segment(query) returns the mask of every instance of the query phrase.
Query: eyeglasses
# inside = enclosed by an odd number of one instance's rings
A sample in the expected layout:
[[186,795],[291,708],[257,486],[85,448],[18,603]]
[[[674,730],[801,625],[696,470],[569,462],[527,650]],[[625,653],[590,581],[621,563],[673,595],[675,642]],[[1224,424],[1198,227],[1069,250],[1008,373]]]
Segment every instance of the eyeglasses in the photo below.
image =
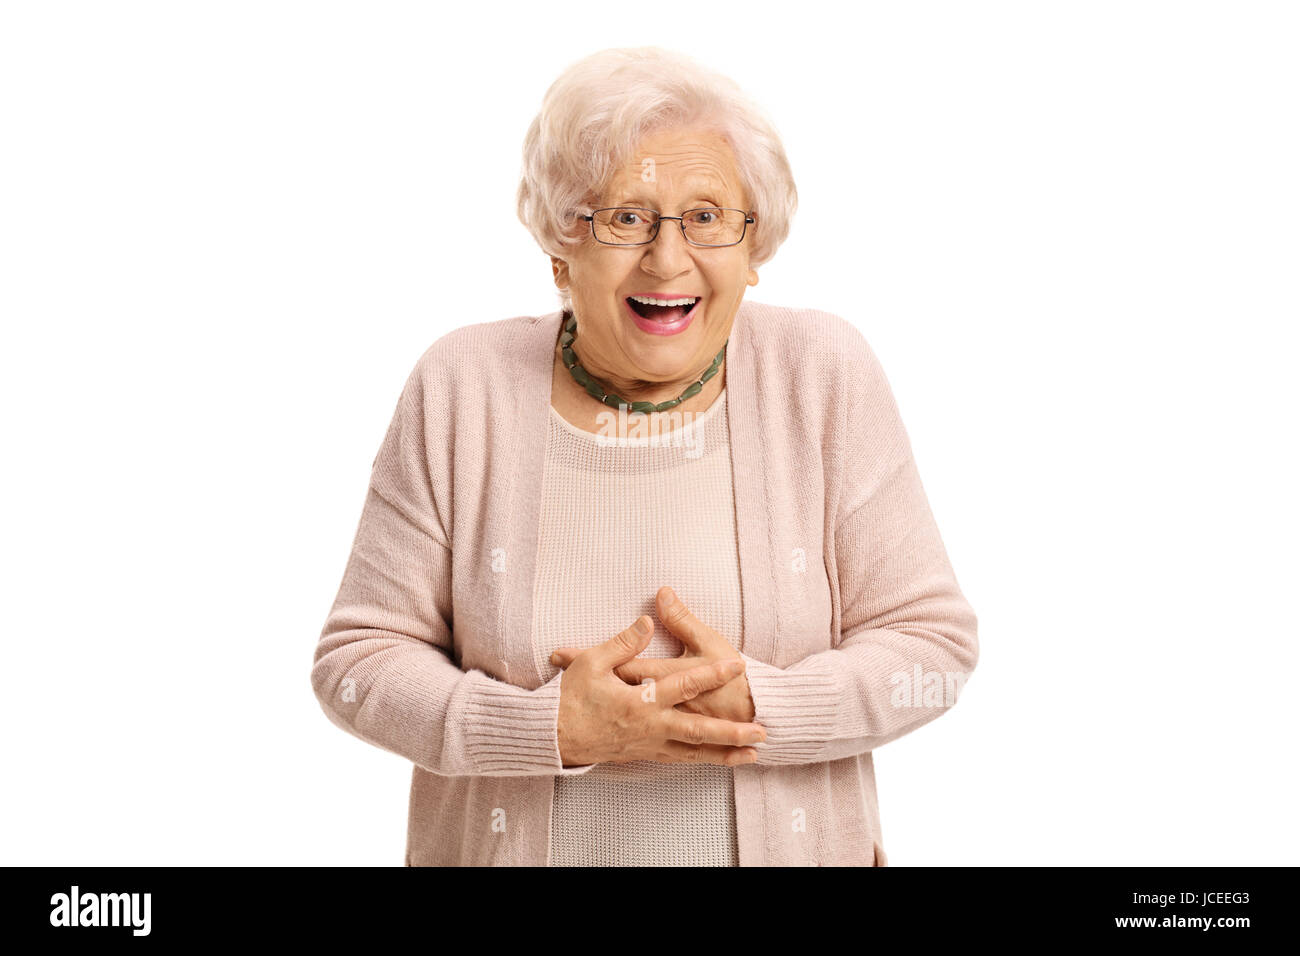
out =
[[748,225],[756,220],[743,210],[714,207],[706,207],[687,210],[680,217],[662,216],[655,210],[639,207],[605,207],[581,218],[590,222],[594,238],[604,244],[626,246],[648,244],[657,237],[661,223],[667,220],[679,221],[685,240],[692,245],[706,247],[722,247],[735,245],[743,241]]

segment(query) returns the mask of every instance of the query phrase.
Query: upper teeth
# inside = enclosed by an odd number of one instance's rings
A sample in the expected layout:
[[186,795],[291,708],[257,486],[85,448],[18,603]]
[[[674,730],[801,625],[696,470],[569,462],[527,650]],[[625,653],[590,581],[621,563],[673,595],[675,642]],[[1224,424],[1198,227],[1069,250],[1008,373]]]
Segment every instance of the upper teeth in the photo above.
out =
[[630,296],[632,300],[642,304],[661,306],[666,307],[692,305],[697,301],[697,297],[682,298],[667,300],[636,296]]

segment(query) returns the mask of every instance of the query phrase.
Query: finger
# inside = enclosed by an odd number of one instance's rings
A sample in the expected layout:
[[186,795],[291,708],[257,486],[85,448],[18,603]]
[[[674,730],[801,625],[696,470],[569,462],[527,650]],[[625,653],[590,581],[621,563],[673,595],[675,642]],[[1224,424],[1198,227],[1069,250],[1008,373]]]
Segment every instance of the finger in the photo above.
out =
[[555,649],[551,656],[550,661],[553,666],[562,668],[567,667],[578,654],[582,652],[579,648],[565,646]]
[[615,667],[632,659],[648,645],[653,633],[653,622],[648,615],[642,615],[629,627],[620,632],[610,639],[592,649],[592,662],[598,671],[612,671]]
[[683,712],[674,708],[670,712],[667,735],[671,739],[698,746],[710,744],[740,747],[761,743],[766,740],[766,731],[760,724],[734,721]]
[[686,661],[680,658],[643,658],[639,657],[617,667],[615,673],[629,683],[639,683],[647,679],[659,680],[672,674],[697,665],[692,661]]
[[656,694],[668,707],[699,696],[704,693],[722,686],[744,671],[744,662],[736,657],[694,666],[677,672],[658,680]]
[[672,588],[666,586],[659,589],[656,598],[659,617],[667,629],[687,647],[701,654],[708,654],[711,650],[719,649],[719,641],[730,651],[730,644],[715,631],[699,620],[675,594]]
[[667,740],[662,746],[657,762],[672,763],[704,763],[734,766],[757,762],[758,754],[756,748],[709,745],[694,746],[674,740]]

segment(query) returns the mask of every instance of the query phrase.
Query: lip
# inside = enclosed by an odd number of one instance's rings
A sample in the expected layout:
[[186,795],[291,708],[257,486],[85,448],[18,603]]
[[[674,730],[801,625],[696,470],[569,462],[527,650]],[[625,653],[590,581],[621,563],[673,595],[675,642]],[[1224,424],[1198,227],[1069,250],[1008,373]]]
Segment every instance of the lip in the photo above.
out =
[[[622,301],[627,315],[640,330],[649,334],[665,336],[679,334],[687,329],[694,319],[703,301],[703,297],[695,297],[697,301],[690,311],[679,320],[669,323],[659,322],[644,318],[633,309],[628,301],[628,297],[624,297]],[[688,295],[667,295],[652,293],[634,293],[637,297],[665,300],[692,297]]]

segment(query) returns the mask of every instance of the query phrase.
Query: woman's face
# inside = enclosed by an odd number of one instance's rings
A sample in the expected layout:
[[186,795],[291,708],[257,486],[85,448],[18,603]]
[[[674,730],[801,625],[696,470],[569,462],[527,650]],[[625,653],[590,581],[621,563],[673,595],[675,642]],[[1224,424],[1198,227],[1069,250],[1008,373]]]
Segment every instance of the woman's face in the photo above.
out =
[[[594,377],[624,390],[620,394],[688,385],[709,365],[728,338],[747,285],[756,285],[758,276],[748,263],[753,224],[738,245],[708,248],[688,244],[677,220],[662,223],[657,237],[650,244],[620,247],[600,243],[591,235],[564,260],[552,258],[556,287],[569,290],[578,324],[575,349],[584,368]],[[617,171],[596,206],[644,206],[666,216],[679,216],[687,209],[709,206],[749,210],[730,147],[716,132],[700,129],[672,129],[646,136],[629,165]],[[700,299],[683,322],[658,323],[640,316],[628,299],[633,296]]]

